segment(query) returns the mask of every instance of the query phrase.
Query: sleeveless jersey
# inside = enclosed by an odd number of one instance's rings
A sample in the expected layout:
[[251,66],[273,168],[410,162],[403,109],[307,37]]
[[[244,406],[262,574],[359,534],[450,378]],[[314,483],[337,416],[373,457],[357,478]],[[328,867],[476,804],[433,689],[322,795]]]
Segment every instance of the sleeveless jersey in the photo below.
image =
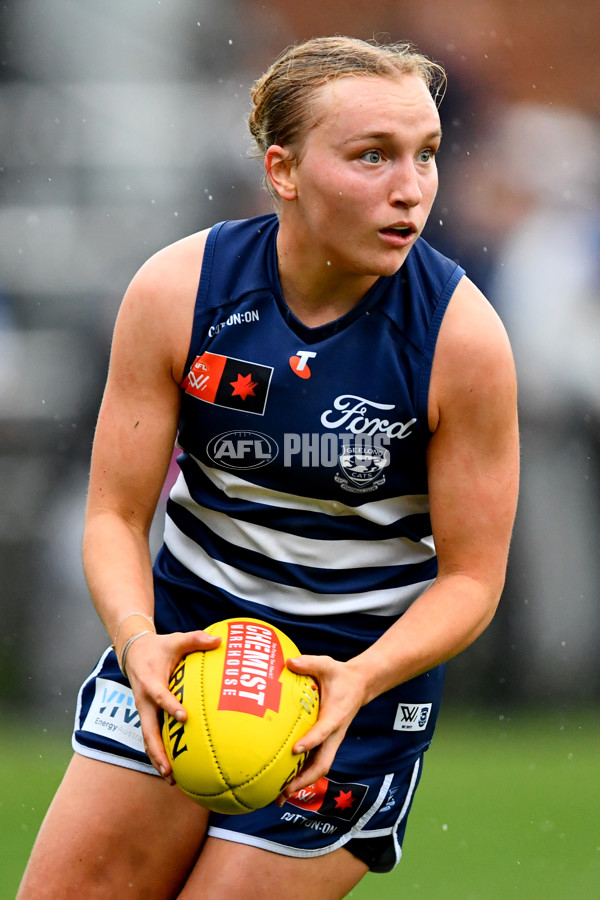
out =
[[[311,329],[295,318],[282,297],[276,258],[277,216],[269,215],[246,220],[220,223],[209,232],[200,278],[190,349],[182,389],[178,440],[181,470],[167,504],[164,545],[155,562],[156,622],[166,630],[195,628],[223,618],[247,615],[265,619],[284,629],[304,653],[325,653],[345,660],[369,646],[431,584],[436,574],[436,557],[429,516],[426,462],[428,393],[433,356],[441,321],[463,271],[419,238],[398,274],[378,279],[361,301],[340,319]],[[359,712],[336,758],[337,767],[353,771],[357,749],[373,770],[389,770],[391,761],[410,758],[430,743],[440,699],[444,667],[440,667],[375,699]]]

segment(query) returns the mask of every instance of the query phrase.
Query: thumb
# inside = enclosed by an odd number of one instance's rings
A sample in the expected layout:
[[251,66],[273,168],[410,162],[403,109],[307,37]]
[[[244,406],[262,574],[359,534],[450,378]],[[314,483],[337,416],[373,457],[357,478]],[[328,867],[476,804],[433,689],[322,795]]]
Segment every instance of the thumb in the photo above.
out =
[[286,659],[286,667],[297,674],[310,675],[316,678],[323,667],[322,663],[324,658],[320,656],[301,655],[297,657]]
[[319,680],[319,676],[323,674],[328,670],[331,660],[329,656],[309,656],[303,653],[301,656],[295,656],[285,661],[287,668],[299,675],[311,675],[317,680]]
[[198,651],[206,651],[214,649],[219,646],[222,640],[220,636],[215,635],[211,635],[201,630],[194,630],[196,631],[178,633],[177,650],[181,656]]

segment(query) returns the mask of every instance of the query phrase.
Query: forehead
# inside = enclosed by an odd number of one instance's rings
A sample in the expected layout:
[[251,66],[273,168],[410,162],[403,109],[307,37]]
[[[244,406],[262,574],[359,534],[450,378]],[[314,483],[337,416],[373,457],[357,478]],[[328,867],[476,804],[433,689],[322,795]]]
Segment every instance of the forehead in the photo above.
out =
[[362,134],[415,130],[415,137],[422,132],[427,134],[439,129],[439,114],[434,101],[423,79],[414,74],[400,74],[394,77],[382,76],[346,76],[338,78],[319,88],[315,95],[315,111],[317,115],[317,130],[325,128],[339,137]]

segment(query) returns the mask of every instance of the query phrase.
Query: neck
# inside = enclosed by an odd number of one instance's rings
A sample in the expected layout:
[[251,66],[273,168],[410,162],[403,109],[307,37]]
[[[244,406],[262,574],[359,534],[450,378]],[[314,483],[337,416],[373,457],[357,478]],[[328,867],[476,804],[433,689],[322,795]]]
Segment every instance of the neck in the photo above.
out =
[[284,298],[289,309],[301,322],[309,327],[316,327],[338,319],[359,303],[362,298],[377,280],[377,276],[358,275],[354,273],[339,273],[332,264],[315,252],[305,253],[296,241],[287,242],[279,233],[277,243],[277,253],[280,282]]

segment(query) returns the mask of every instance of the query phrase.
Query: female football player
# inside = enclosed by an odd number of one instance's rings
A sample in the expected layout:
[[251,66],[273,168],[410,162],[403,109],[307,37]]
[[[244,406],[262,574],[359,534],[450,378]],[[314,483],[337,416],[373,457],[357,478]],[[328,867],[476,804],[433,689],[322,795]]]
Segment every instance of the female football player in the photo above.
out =
[[[445,662],[468,646],[491,621],[501,594],[517,494],[518,461],[515,374],[507,337],[490,305],[458,266],[432,249],[421,236],[437,191],[436,153],[442,138],[437,104],[444,87],[444,71],[407,44],[383,45],[334,36],[309,41],[287,50],[254,85],[249,123],[276,211],[271,215],[219,224],[159,251],[132,279],[116,323],[109,373],[94,444],[84,545],[84,563],[91,595],[112,642],[80,691],[73,741],[76,752],[39,835],[18,898],[27,898],[261,898],[331,900],[345,896],[368,871],[388,872],[399,860],[406,821],[439,710]],[[185,723],[186,707],[168,688],[170,675],[185,653],[214,650],[217,641],[203,632],[212,621],[248,615],[281,627],[301,649],[288,667],[317,679],[322,702],[318,721],[294,748],[310,759],[277,803],[242,815],[211,814],[176,788],[159,729],[164,712]],[[147,535],[177,437],[180,473],[169,498],[163,547],[152,566]]]

